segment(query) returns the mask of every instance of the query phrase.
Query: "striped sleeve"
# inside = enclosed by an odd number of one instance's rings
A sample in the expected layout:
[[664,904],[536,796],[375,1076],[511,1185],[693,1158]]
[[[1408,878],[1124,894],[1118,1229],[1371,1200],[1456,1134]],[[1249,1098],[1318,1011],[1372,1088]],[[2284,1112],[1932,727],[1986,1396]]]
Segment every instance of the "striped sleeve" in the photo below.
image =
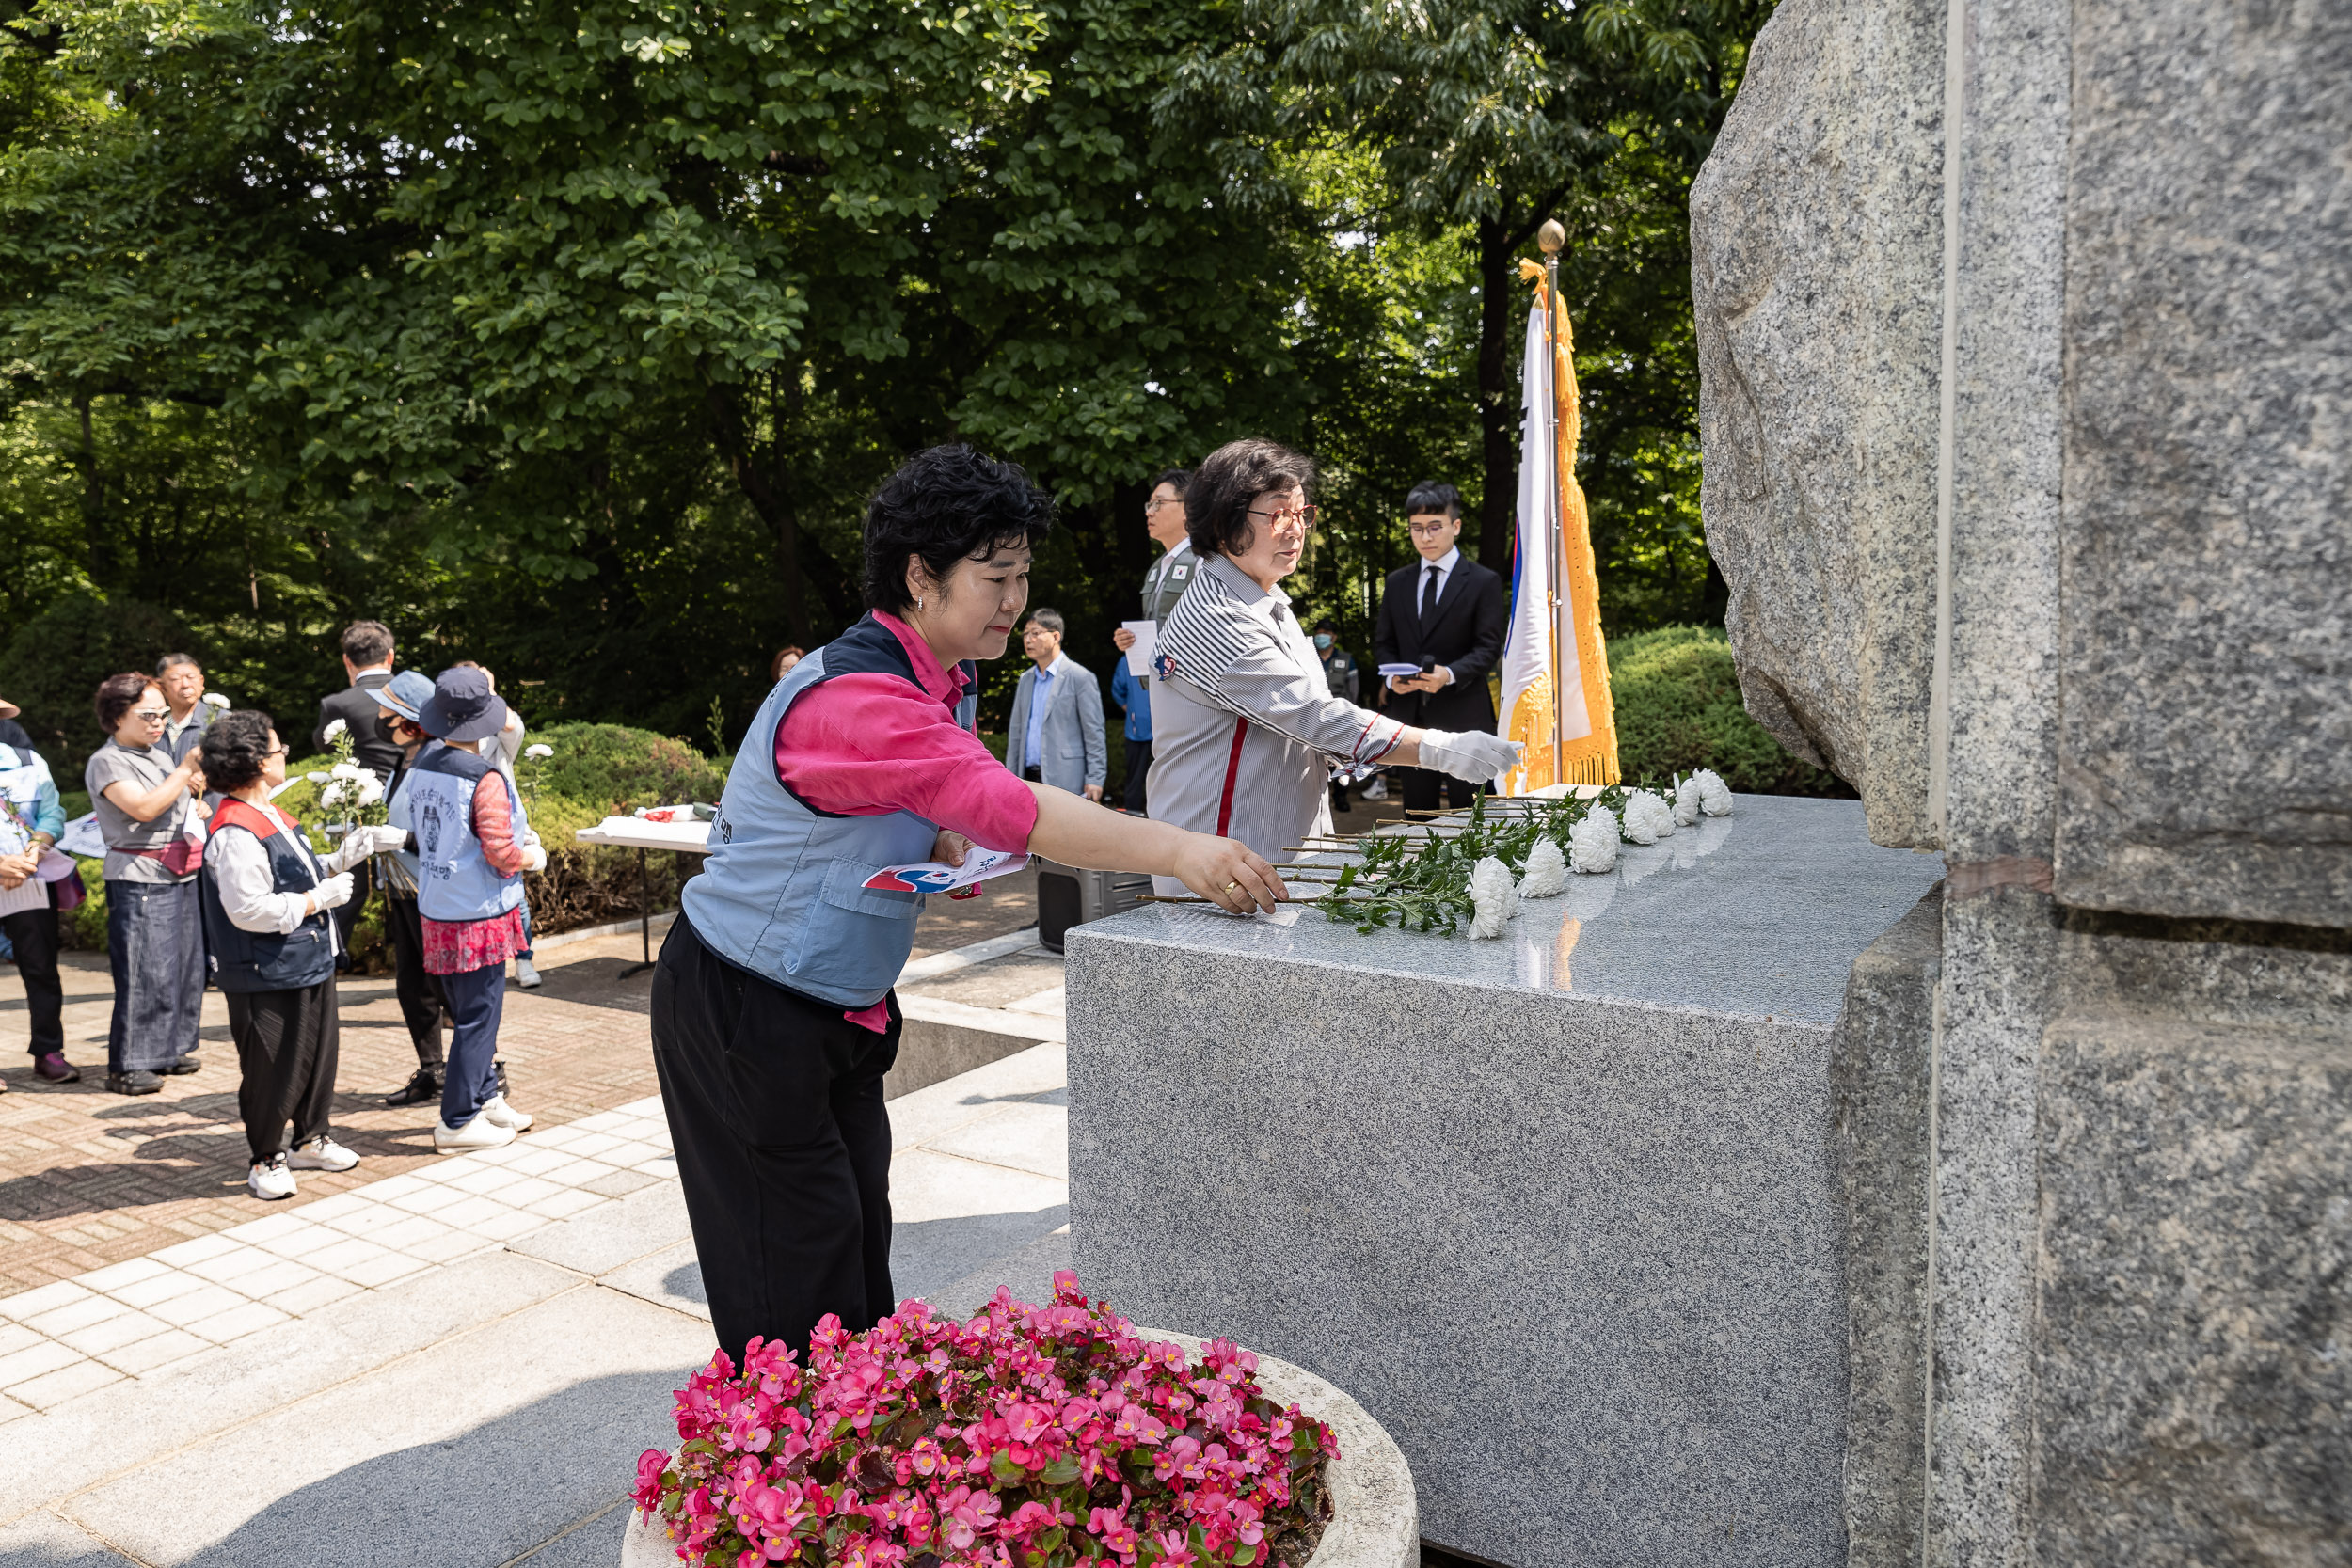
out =
[[1394,749],[1404,732],[1400,723],[1330,694],[1327,680],[1309,675],[1290,657],[1278,633],[1229,591],[1214,573],[1200,573],[1160,631],[1153,679],[1175,682],[1199,701],[1273,731],[1296,743],[1349,763],[1375,762]]

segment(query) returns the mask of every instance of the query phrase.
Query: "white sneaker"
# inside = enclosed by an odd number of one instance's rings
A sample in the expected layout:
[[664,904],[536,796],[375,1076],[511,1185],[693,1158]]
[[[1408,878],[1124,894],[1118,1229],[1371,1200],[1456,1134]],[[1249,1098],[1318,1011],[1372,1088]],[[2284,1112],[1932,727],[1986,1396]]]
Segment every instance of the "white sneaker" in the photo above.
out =
[[482,1106],[480,1116],[518,1133],[529,1129],[533,1124],[533,1116],[512,1106],[502,1095],[495,1095]]
[[501,1147],[514,1141],[516,1135],[514,1129],[493,1122],[486,1114],[478,1114],[460,1128],[452,1128],[444,1121],[437,1123],[433,1135],[436,1151],[442,1153],[462,1153]]
[[279,1153],[262,1163],[251,1164],[248,1175],[248,1193],[256,1198],[267,1201],[291,1197],[296,1194],[296,1182],[285,1154]]
[[354,1168],[359,1162],[359,1156],[333,1140],[330,1135],[324,1135],[297,1147],[290,1154],[289,1163],[294,1169],[341,1172]]

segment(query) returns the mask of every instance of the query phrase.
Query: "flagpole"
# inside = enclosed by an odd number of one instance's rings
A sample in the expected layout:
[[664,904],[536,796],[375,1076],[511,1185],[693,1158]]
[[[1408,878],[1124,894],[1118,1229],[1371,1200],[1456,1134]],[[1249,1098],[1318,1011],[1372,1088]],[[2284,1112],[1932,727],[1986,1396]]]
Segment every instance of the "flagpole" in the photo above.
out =
[[1548,531],[1548,608],[1551,656],[1552,784],[1564,783],[1564,713],[1563,667],[1560,656],[1560,611],[1565,566],[1562,544],[1563,511],[1559,467],[1559,403],[1557,384],[1560,305],[1558,288],[1559,253],[1565,245],[1565,228],[1555,219],[1547,219],[1536,237],[1544,257],[1546,287],[1548,420],[1550,432],[1549,451],[1554,471],[1549,480],[1554,495],[1554,507]]

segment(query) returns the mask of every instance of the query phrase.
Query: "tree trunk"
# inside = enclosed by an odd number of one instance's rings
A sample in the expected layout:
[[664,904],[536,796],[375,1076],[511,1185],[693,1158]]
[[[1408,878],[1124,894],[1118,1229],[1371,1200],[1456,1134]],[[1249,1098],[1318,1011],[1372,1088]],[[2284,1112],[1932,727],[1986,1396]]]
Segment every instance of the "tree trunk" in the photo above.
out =
[[88,578],[103,590],[113,585],[117,545],[106,520],[105,487],[95,449],[91,396],[86,391],[75,395],[72,403],[79,420],[80,438],[78,460],[83,481],[81,506],[85,527]]
[[1491,220],[1479,224],[1477,259],[1482,299],[1477,376],[1484,473],[1477,538],[1480,562],[1509,578],[1511,549],[1516,531],[1518,404],[1510,361],[1512,303],[1517,299],[1512,237],[1504,224]]
[[1114,610],[1114,622],[1133,618],[1144,577],[1149,572],[1154,550],[1145,522],[1143,507],[1150,498],[1151,487],[1141,481],[1131,483],[1116,483],[1112,488],[1110,531],[1120,573],[1120,581],[1106,586],[1105,603]]
[[752,443],[742,404],[732,388],[715,384],[706,388],[706,403],[713,440],[726,460],[739,489],[770,532],[786,597],[787,618],[795,639],[806,649],[818,641],[807,610],[804,587],[813,584],[825,601],[836,626],[857,619],[864,600],[851,578],[821,547],[806,546],[797,525],[797,514],[783,482],[788,478],[781,433],[763,462]]

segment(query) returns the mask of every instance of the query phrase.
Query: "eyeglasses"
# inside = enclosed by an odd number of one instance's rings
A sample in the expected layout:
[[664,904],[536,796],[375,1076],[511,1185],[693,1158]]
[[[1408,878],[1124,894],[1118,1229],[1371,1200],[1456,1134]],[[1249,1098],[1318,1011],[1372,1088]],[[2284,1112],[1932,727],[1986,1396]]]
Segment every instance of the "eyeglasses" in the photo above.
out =
[[1181,507],[1183,503],[1179,499],[1155,497],[1147,500],[1144,509],[1148,515],[1164,507],[1173,506]]
[[264,757],[286,754],[290,749],[286,743],[280,742],[269,748],[262,753]]
[[144,708],[133,710],[133,717],[151,722],[164,721],[169,718],[169,708]]
[[1263,519],[1278,530],[1290,530],[1304,531],[1313,527],[1320,510],[1312,503],[1298,508],[1274,513],[1267,513],[1252,510],[1248,514],[1252,518]]
[[1446,531],[1454,526],[1453,519],[1408,524],[1409,532],[1416,537],[1436,537],[1442,536]]

